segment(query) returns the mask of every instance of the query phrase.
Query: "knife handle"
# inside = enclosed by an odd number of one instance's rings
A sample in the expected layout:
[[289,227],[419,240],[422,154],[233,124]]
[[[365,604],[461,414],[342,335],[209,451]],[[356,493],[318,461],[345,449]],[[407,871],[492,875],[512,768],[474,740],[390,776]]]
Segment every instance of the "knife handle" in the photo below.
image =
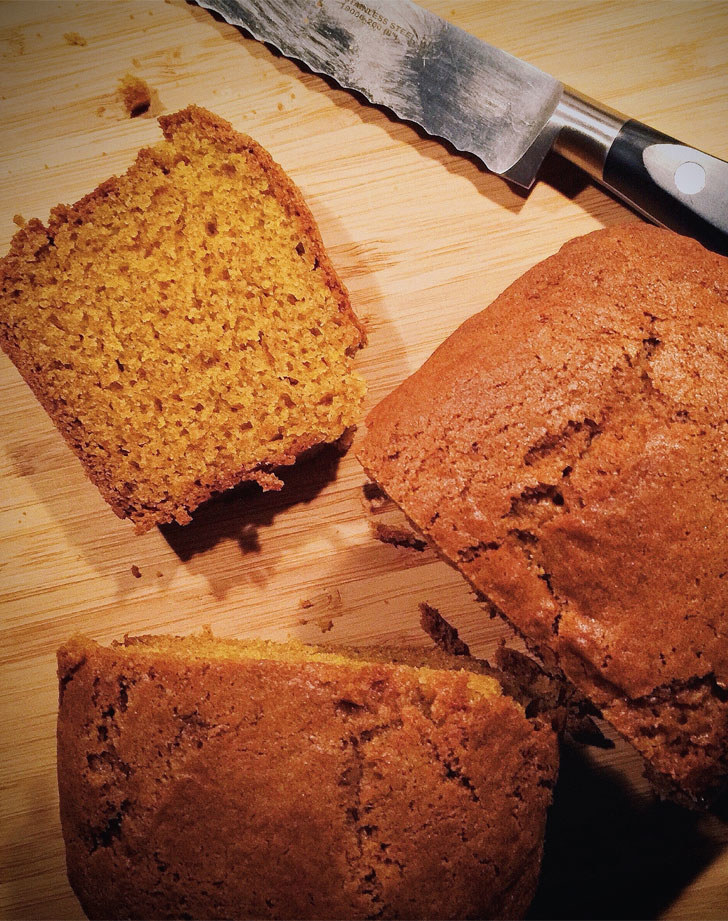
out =
[[683,234],[694,237],[710,249],[728,255],[728,163],[682,143],[638,121],[630,119],[570,89],[566,89],[555,115],[559,130],[554,149],[589,172],[594,178],[652,221]]

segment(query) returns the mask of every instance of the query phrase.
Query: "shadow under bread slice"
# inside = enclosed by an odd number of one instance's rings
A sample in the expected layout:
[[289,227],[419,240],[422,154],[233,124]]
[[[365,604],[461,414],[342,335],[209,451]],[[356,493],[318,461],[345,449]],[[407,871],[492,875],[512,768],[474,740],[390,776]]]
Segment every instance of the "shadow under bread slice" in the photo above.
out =
[[389,649],[332,652],[320,647],[217,639],[207,634],[194,637],[134,637],[107,648],[77,636],[59,650],[58,772],[62,821],[70,882],[89,917],[368,918],[517,918],[525,914],[537,884],[546,814],[557,769],[556,737],[548,725],[529,718],[491,676],[470,671],[462,656]]
[[728,777],[728,319],[728,261],[685,237],[635,222],[577,238],[516,281],[487,308],[464,323],[421,368],[373,410],[357,454],[366,471],[424,535],[519,632],[551,671],[562,672],[644,756],[649,776],[659,792],[691,804],[709,801]]
[[159,119],[165,140],[142,151],[124,175],[109,179],[75,205],[54,207],[47,226],[34,218],[15,234],[8,254],[0,262],[0,342],[116,514],[131,519],[139,533],[166,521],[189,522],[189,513],[213,494],[244,480],[257,480],[265,490],[282,487],[274,472],[317,444],[335,441],[358,420],[365,384],[353,369],[353,357],[366,338],[328,256],[312,215],[296,186],[261,146],[206,110],[192,106]]

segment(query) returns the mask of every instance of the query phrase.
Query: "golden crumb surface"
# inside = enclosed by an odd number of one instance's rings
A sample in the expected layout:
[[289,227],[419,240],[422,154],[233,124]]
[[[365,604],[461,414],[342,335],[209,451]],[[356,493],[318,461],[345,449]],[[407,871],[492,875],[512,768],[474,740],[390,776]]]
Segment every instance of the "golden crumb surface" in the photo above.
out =
[[139,532],[172,518],[184,524],[193,509],[212,494],[245,479],[257,479],[264,488],[281,488],[272,471],[317,444],[336,441],[358,418],[365,384],[352,369],[352,358],[365,336],[351,309],[348,297],[325,252],[316,225],[297,188],[259,145],[207,111],[194,106],[159,120],[166,140],[140,151],[134,164],[122,177],[113,177],[75,205],[54,207],[47,227],[34,218],[16,233],[9,253],[0,264],[0,335],[1,343],[118,515],[133,519]]

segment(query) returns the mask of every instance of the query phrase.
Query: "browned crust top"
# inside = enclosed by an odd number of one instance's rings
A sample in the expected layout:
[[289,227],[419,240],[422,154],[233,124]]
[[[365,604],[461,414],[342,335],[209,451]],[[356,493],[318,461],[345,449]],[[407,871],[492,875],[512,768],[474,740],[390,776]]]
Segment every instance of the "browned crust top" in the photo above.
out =
[[556,772],[555,738],[549,729],[534,726],[508,697],[472,699],[464,672],[441,672],[428,684],[420,683],[414,670],[377,662],[357,667],[316,662],[226,661],[163,656],[138,646],[106,649],[78,639],[59,650],[60,707],[58,729],[58,770],[62,821],[70,880],[89,917],[234,917],[238,918],[521,917],[536,885],[546,813]]
[[[660,229],[635,223],[603,230],[572,241],[512,284],[490,307],[465,322],[420,369],[372,411],[358,455],[366,470],[449,560],[503,613],[552,666],[557,664],[581,690],[607,710],[616,699],[640,707],[661,694],[706,681],[721,714],[709,727],[710,745],[691,740],[689,727],[703,723],[695,708],[682,708],[683,731],[664,709],[665,768],[694,790],[706,784],[684,753],[690,747],[710,771],[723,777],[728,769],[728,575],[728,479],[725,475],[728,453],[728,261],[690,240]],[[619,723],[639,743],[637,728]]]

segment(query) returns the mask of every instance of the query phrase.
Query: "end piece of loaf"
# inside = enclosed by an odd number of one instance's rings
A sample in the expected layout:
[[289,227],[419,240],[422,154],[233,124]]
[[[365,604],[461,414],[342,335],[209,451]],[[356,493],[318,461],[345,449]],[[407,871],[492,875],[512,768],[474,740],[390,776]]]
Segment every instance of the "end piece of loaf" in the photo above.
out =
[[318,647],[202,637],[136,637],[106,648],[76,636],[59,651],[58,779],[69,879],[90,918],[516,918],[524,915],[537,884],[546,816],[557,767],[556,740],[550,726],[529,719],[492,677],[463,669],[465,657],[400,650],[328,650]]
[[693,802],[712,796],[728,773],[728,261],[673,233],[635,222],[578,238],[519,279],[488,308],[463,324],[411,378],[372,411],[358,456],[366,470],[428,538],[552,666],[559,669],[645,757],[649,774],[661,792]]
[[34,218],[15,234],[9,254],[0,262],[0,342],[81,461],[87,473],[119,516],[131,518],[139,532],[169,520],[189,522],[189,512],[211,495],[243,480],[256,479],[265,489],[281,487],[273,472],[317,444],[336,441],[358,418],[365,385],[352,368],[352,358],[365,337],[324,248],[312,216],[294,184],[261,146],[206,110],[194,106],[159,119],[166,140],[142,151],[126,174],[110,179],[75,205],[54,208],[47,227]]

